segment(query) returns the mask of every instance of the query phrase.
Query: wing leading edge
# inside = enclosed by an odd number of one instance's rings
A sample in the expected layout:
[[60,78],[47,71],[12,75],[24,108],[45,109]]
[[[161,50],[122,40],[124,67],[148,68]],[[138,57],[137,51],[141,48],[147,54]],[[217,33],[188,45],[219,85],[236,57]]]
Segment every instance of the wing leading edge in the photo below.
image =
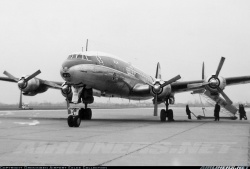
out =
[[[40,81],[41,85],[44,85],[48,87],[48,88],[61,89],[61,84],[62,86],[63,82],[57,82],[44,80],[38,78],[36,78]],[[10,78],[6,77],[0,77],[0,81],[4,81],[16,83],[18,82]]]

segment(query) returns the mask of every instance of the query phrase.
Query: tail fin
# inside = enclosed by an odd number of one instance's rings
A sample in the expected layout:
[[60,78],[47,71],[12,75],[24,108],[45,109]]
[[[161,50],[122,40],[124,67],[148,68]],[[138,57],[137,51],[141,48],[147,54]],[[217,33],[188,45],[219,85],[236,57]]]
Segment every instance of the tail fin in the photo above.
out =
[[161,79],[161,68],[159,62],[157,64],[156,74],[155,78],[157,79]]
[[206,77],[205,76],[205,66],[203,61],[202,70],[202,79],[203,81]]

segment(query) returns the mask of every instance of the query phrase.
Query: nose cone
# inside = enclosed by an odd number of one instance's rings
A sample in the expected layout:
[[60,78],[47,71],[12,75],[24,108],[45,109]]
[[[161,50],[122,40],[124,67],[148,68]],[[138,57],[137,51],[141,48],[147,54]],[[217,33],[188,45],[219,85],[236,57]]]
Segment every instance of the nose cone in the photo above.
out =
[[65,61],[65,63],[64,61],[60,70],[60,74],[63,79],[68,82],[71,82],[72,80],[72,71],[70,71],[71,64],[70,66],[69,61]]

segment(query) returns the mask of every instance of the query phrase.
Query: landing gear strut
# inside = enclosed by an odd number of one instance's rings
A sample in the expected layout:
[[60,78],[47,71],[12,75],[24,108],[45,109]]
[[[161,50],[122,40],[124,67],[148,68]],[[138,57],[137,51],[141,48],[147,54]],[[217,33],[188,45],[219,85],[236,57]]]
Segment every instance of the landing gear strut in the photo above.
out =
[[168,109],[169,105],[168,101],[167,99],[165,103],[166,107],[166,110],[164,109],[161,110],[160,115],[160,119],[162,122],[166,121],[167,116],[168,117],[168,121],[174,121],[173,116],[173,110],[172,109]]
[[[86,86],[80,87],[76,87],[72,86],[72,93],[73,91],[72,98],[70,99],[66,98],[67,102],[68,112],[69,115],[67,120],[69,128],[70,127],[79,127],[81,122],[81,120],[91,120],[92,116],[92,112],[90,108],[87,107],[87,105],[93,103],[94,99],[93,95],[93,91],[91,88],[89,89],[86,88]],[[78,103],[84,103],[85,107],[83,109],[83,106]],[[70,106],[69,102],[74,103],[74,104]]]

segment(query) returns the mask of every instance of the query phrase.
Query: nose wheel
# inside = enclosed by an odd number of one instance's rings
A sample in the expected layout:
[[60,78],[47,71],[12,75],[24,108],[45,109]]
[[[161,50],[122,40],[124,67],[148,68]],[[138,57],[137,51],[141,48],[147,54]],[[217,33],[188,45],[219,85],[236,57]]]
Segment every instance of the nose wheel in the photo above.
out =
[[67,119],[68,125],[70,127],[79,127],[81,123],[81,119],[78,112],[78,115],[76,115],[76,111],[77,112],[79,108],[72,108],[70,112],[72,111],[72,114],[69,115]]
[[87,104],[86,103],[85,108],[77,107],[71,108],[67,108],[71,111],[69,111],[69,115],[67,119],[68,125],[70,127],[79,127],[81,123],[81,120],[91,120],[92,116],[92,110],[89,108],[87,108]]
[[77,115],[69,115],[67,120],[69,128],[70,127],[79,127],[81,123],[81,118]]
[[160,119],[162,122],[166,121],[166,118],[168,118],[168,121],[174,121],[173,116],[173,110],[172,109],[168,109],[169,103],[168,105],[168,101],[165,102],[166,106],[166,110],[164,109],[161,110],[160,115]]

